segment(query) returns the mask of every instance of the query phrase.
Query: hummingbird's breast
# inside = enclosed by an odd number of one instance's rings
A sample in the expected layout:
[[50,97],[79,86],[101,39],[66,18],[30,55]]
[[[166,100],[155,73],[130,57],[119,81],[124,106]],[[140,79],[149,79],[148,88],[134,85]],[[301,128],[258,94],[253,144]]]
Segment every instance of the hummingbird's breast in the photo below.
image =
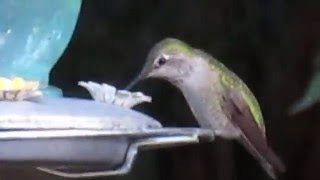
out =
[[215,134],[227,138],[233,138],[239,136],[239,131],[235,128],[222,109],[220,103],[223,93],[223,89],[220,82],[218,76],[220,75],[216,72],[211,71],[207,70],[197,74],[193,74],[194,76],[182,86],[180,88],[191,110],[197,121],[202,128],[212,129]]
[[[220,103],[220,97],[218,92],[214,92],[207,90],[196,93],[197,94],[190,92],[191,94],[185,91],[184,95],[194,116],[199,124],[201,128],[210,129],[218,136],[231,139],[238,137],[240,133],[239,129],[234,126],[222,109]],[[217,86],[217,91],[220,89]]]

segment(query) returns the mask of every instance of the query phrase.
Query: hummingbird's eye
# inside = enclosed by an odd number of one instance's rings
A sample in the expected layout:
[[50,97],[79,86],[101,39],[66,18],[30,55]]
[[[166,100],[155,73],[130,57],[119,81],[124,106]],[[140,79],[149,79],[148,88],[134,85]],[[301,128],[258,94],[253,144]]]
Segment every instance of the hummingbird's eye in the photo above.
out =
[[158,57],[160,58],[156,61],[155,66],[155,68],[158,68],[163,65],[167,62],[167,59],[166,58],[161,56],[162,57]]

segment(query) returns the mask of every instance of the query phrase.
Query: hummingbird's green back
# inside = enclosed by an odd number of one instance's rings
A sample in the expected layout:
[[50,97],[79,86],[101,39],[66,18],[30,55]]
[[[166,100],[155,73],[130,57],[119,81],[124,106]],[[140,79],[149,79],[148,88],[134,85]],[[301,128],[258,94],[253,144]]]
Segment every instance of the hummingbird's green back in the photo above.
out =
[[265,126],[262,113],[260,107],[260,106],[257,100],[251,91],[247,86],[235,73],[230,70],[223,64],[214,58],[210,55],[200,50],[196,50],[197,54],[201,56],[203,57],[201,58],[208,60],[211,69],[217,72],[218,72],[220,79],[221,82],[224,86],[236,91],[241,92],[242,97],[246,103],[247,103],[254,118],[254,119],[258,125],[263,131],[265,134]]

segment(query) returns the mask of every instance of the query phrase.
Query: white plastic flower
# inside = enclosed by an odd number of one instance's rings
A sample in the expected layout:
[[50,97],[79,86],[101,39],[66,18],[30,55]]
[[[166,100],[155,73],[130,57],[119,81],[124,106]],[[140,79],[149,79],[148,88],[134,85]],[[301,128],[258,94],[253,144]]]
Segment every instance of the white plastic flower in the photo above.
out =
[[144,95],[142,92],[132,92],[124,90],[118,90],[114,87],[110,85],[104,83],[100,84],[93,82],[90,81],[88,82],[81,81],[77,84],[87,89],[93,98],[95,100],[101,102],[113,104],[121,106],[127,108],[131,108],[136,105],[145,102],[151,102],[152,98],[149,96]]

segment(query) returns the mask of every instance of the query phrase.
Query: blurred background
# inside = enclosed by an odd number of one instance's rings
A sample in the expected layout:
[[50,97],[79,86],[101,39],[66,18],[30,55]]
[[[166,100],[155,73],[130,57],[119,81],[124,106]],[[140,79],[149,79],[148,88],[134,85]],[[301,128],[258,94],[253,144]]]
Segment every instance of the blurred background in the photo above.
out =
[[[160,40],[167,37],[173,37],[185,41],[193,46],[207,51],[239,75],[253,91],[261,105],[265,119],[269,144],[284,162],[288,171],[278,179],[289,180],[320,180],[320,112],[318,103],[320,91],[320,68],[319,47],[320,23],[319,2],[315,0],[248,0],[244,1],[230,0],[84,0],[75,32],[67,49],[52,71],[50,83],[63,89],[65,96],[89,98],[89,94],[76,83],[82,79],[111,84],[120,89],[127,85],[140,70],[151,47]],[[103,178],[98,179],[139,180],[228,180],[269,179],[256,161],[236,142],[217,139],[212,143],[204,143],[182,147],[143,152],[139,156],[131,173],[123,177]],[[164,126],[197,126],[193,116],[180,92],[167,83],[157,80],[146,80],[134,88],[153,97],[153,104],[140,104],[135,109],[157,118]],[[26,180],[34,177],[26,175]]]

